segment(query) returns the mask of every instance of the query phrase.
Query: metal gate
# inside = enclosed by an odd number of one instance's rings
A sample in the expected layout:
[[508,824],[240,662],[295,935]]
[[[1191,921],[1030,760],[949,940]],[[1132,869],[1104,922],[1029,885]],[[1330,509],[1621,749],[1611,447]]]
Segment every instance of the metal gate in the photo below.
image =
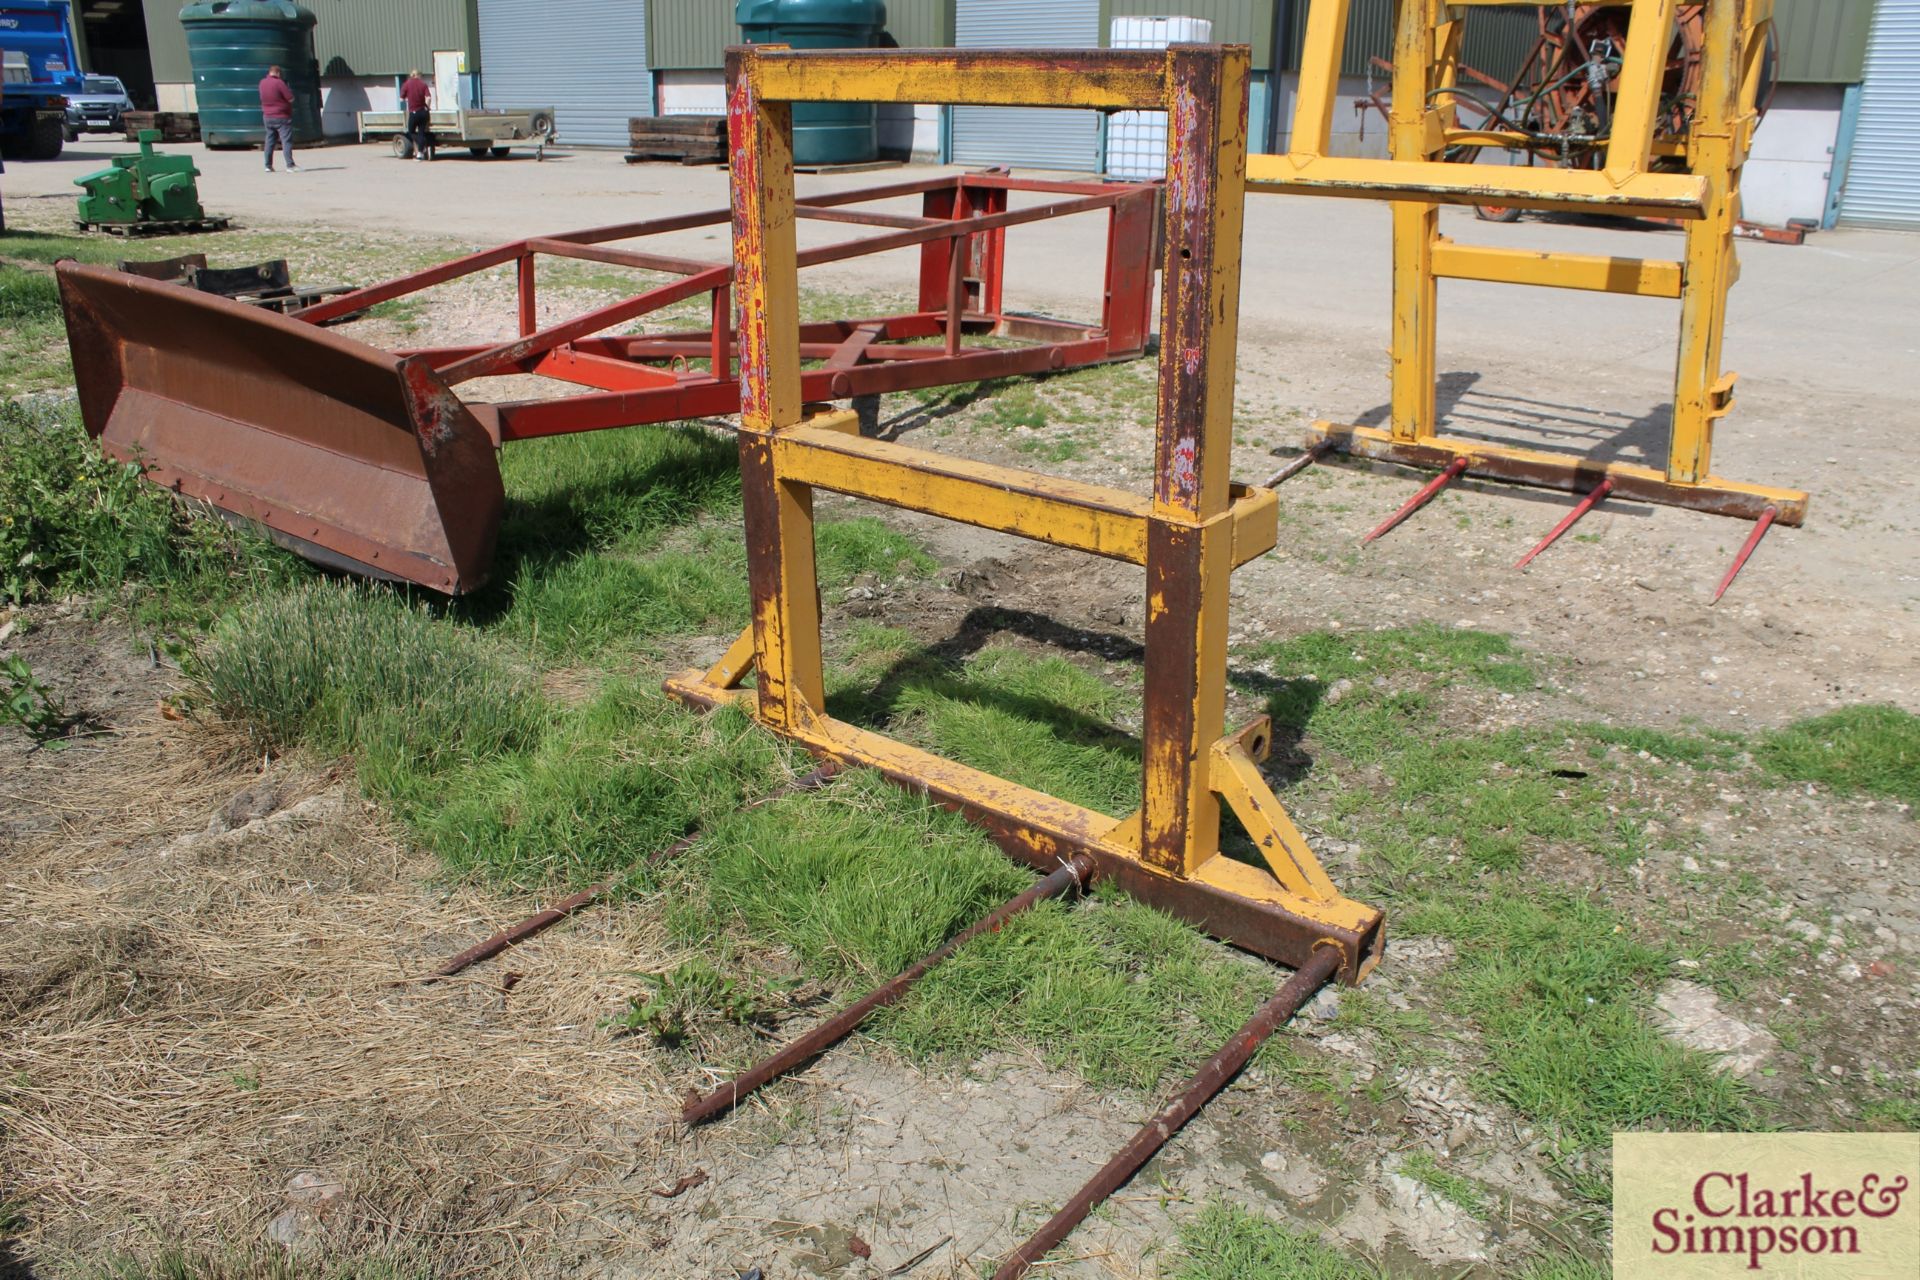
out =
[[1841,222],[1846,225],[1920,229],[1920,100],[1920,0],[1879,0],[1865,65],[1857,127],[1841,205]]
[[478,0],[483,102],[486,107],[554,107],[557,139],[567,145],[626,147],[629,143],[628,118],[654,115],[653,90],[646,49],[646,3],[636,0]]
[[[953,106],[951,159],[957,164],[995,164],[1089,172],[1101,168],[1100,124],[1097,113],[1038,108]],[[962,48],[1098,48],[1100,44],[1100,0],[958,0],[955,10],[955,46]]]

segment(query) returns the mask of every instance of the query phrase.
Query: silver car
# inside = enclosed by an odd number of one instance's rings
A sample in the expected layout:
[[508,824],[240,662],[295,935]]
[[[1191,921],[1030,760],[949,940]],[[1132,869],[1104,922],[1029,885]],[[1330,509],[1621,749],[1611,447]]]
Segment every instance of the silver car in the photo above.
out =
[[134,105],[120,80],[111,76],[86,74],[81,91],[67,93],[68,102],[65,127],[67,141],[74,141],[81,132],[117,132],[122,128],[122,113],[134,110]]

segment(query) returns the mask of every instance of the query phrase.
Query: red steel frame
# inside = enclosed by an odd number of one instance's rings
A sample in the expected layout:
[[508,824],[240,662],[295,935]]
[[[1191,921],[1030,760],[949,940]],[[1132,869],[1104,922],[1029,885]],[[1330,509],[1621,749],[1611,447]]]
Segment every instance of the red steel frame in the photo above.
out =
[[[796,206],[798,217],[886,229],[882,233],[809,249],[798,255],[802,268],[918,245],[921,249],[917,309],[907,314],[802,325],[802,356],[819,364],[802,376],[807,400],[825,401],[961,382],[1045,372],[1136,356],[1145,351],[1150,330],[1159,210],[1159,184],[1041,181],[990,171],[933,177],[807,198]],[[733,267],[625,247],[617,243],[731,222],[731,211],[718,209],[517,241],[347,294],[294,313],[296,319],[320,325],[385,302],[512,262],[517,266],[519,338],[497,345],[435,348],[402,353],[422,359],[448,387],[490,375],[533,373],[595,390],[565,398],[468,405],[497,442],[738,412],[740,401],[731,296]],[[1005,311],[1004,291],[1006,229],[1098,210],[1109,214],[1102,314],[1097,325]],[[544,255],[664,273],[677,278],[544,329],[536,328],[537,260]],[[640,337],[591,336],[704,294],[709,297],[709,328]],[[854,207],[915,194],[923,198],[920,217]],[[1009,207],[1013,192],[1070,197],[1017,209]],[[970,346],[969,335],[1021,340],[1022,346]]]

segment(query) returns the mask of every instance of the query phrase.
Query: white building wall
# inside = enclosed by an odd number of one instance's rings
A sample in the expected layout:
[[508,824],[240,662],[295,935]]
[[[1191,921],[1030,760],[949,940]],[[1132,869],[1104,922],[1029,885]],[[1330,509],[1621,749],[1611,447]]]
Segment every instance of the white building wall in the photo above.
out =
[[688,114],[723,115],[727,112],[723,71],[717,70],[665,70],[654,73],[659,114],[664,115]]
[[392,77],[322,77],[321,82],[323,132],[330,137],[358,137],[358,114],[367,111],[394,111],[399,109],[398,87]]
[[1741,178],[1743,219],[1768,226],[1782,226],[1794,218],[1819,223],[1824,214],[1844,92],[1843,85],[1782,84],[1754,137],[1753,146]]

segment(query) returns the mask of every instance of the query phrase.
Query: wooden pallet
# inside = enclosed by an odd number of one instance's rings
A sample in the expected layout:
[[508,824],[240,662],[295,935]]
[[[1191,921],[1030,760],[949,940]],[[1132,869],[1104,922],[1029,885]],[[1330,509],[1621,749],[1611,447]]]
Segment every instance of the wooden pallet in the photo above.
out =
[[684,165],[724,165],[728,163],[727,154],[722,150],[687,151],[672,149],[631,150],[625,157],[627,163],[678,163]]
[[223,230],[230,226],[232,218],[225,216],[172,221],[153,221],[126,223],[89,222],[76,219],[75,226],[83,231],[96,231],[125,238],[178,234],[190,234]]

